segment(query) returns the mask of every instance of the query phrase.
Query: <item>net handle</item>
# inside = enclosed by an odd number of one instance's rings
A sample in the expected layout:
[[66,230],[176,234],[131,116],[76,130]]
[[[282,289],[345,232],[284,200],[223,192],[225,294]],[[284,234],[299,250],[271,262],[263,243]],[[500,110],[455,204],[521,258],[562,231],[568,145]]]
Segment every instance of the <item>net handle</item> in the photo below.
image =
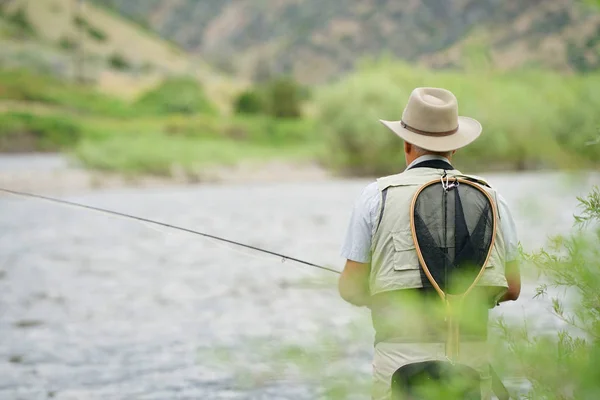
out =
[[[492,224],[492,237],[486,258],[479,273],[473,282],[463,294],[457,295],[453,295],[454,298],[464,298],[470,293],[482,277],[491,256],[494,247],[497,227],[497,214],[496,205],[491,195],[477,184],[468,180],[455,177],[453,179],[461,184],[470,185],[485,195],[492,206],[493,223]],[[447,294],[442,290],[431,274],[425,262],[417,239],[414,219],[416,202],[418,197],[424,189],[432,185],[440,182],[439,179],[434,179],[419,188],[413,197],[410,210],[410,218],[411,232],[419,261],[421,267],[425,273],[428,279],[442,300],[446,301]]]

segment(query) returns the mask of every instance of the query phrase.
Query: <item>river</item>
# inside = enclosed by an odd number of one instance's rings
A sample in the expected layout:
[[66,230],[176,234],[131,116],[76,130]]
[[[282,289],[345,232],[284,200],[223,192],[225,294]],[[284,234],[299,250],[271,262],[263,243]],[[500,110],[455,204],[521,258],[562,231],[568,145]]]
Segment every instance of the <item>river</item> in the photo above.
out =
[[[344,303],[337,295],[335,275],[279,259],[182,233],[95,213],[33,200],[2,195],[0,203],[0,399],[270,399],[367,398],[373,340],[367,312]],[[61,198],[188,227],[339,269],[344,265],[338,253],[354,200],[369,180],[328,180],[319,182],[229,184],[95,190],[61,194]],[[542,245],[548,235],[568,232],[577,206],[575,196],[585,194],[600,178],[591,174],[579,179],[555,173],[493,174],[490,179],[512,206],[523,245],[528,250]],[[494,313],[515,321],[525,319],[538,332],[555,330],[560,323],[551,315],[547,300],[532,300],[535,282],[528,282],[519,301],[499,307]],[[7,169],[0,159],[0,169]]]

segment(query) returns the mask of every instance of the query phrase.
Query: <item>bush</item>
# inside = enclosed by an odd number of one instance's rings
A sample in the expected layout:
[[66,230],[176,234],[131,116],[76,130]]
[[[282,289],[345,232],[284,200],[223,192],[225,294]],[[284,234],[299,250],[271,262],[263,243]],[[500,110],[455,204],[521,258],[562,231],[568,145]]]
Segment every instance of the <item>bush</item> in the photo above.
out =
[[98,28],[89,25],[87,31],[90,37],[99,42],[105,42],[107,39],[107,34],[103,31]]
[[76,48],[77,44],[74,40],[69,37],[63,36],[59,41],[59,45],[61,49],[68,50],[72,50]]
[[599,136],[600,116],[596,111],[600,105],[600,74],[581,76],[563,76],[557,73],[540,70],[524,70],[505,73],[500,72],[472,71],[468,73],[430,71],[393,62],[381,62],[365,66],[341,81],[322,90],[317,99],[318,119],[327,134],[331,157],[328,162],[340,171],[366,175],[395,173],[403,168],[402,141],[380,125],[379,119],[399,120],[408,97],[415,87],[426,86],[444,87],[454,92],[459,101],[459,113],[479,119],[484,129],[482,136],[473,144],[457,152],[456,163],[459,168],[514,169],[595,166],[600,158],[600,146],[586,146]]
[[302,100],[309,95],[307,91],[302,89],[292,78],[279,78],[260,85],[259,85],[240,94],[235,103],[234,107],[237,113],[244,114],[262,114],[269,115],[275,118],[297,118],[301,117],[301,110]]
[[235,102],[235,109],[236,113],[243,114],[255,114],[266,113],[267,109],[265,102],[264,96],[259,91],[255,89],[251,89],[244,92],[240,94],[237,98]]
[[140,110],[147,113],[162,114],[190,114],[203,113],[214,114],[216,110],[207,98],[201,85],[194,78],[182,77],[176,77],[167,79],[154,88],[142,95],[136,103],[136,107]]
[[129,70],[131,67],[131,65],[127,59],[122,55],[118,53],[114,53],[109,56],[108,61],[109,64],[111,68],[122,71]]
[[49,116],[42,116],[25,113],[6,113],[0,115],[0,152],[52,151],[67,149],[72,147],[77,144],[82,134],[82,129],[80,124],[69,118],[62,116],[55,115]]
[[287,78],[281,78],[273,81],[268,85],[269,105],[271,115],[277,118],[299,118],[301,115],[301,94],[299,86],[294,80]]
[[26,11],[24,7],[20,7],[12,14],[8,15],[7,20],[13,24],[19,31],[22,36],[35,36],[36,32],[33,26],[30,22]]
[[554,334],[534,335],[525,328],[519,329],[509,328],[503,321],[499,324],[508,343],[508,351],[507,358],[513,374],[526,378],[531,385],[531,391],[527,398],[538,399],[594,399],[600,397],[600,301],[600,190],[596,187],[587,197],[579,199],[584,213],[576,218],[577,231],[569,236],[553,238],[551,248],[526,256],[538,269],[545,284],[538,288],[538,296],[547,296],[547,288],[554,288],[565,294],[561,297],[553,297],[552,302],[555,315],[564,322],[566,327]]

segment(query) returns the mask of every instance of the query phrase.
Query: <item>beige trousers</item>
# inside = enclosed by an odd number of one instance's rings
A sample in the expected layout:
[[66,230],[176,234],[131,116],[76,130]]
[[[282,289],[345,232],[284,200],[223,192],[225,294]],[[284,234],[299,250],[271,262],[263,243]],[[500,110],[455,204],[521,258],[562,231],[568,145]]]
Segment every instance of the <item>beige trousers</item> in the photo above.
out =
[[[397,369],[407,364],[432,360],[445,360],[445,343],[380,343],[375,346],[373,365],[372,400],[389,400],[391,396],[391,382],[392,376]],[[491,379],[489,369],[489,360],[487,344],[482,342],[461,343],[460,355],[457,362],[470,366],[481,373],[481,380],[482,400],[491,400]]]

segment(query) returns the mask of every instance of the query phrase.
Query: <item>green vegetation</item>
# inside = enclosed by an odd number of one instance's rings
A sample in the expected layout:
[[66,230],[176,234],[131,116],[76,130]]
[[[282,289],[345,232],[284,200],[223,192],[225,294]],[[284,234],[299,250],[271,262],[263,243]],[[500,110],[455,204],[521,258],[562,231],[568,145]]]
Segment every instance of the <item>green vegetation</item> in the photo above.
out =
[[320,143],[316,141],[313,121],[306,119],[278,119],[263,115],[248,115],[225,118],[217,113],[216,107],[208,100],[200,84],[192,78],[176,77],[167,79],[145,93],[136,102],[130,103],[97,93],[89,87],[71,84],[51,77],[18,70],[2,70],[0,74],[0,106],[6,103],[9,111],[0,114],[1,130],[0,151],[64,150],[74,155],[89,168],[129,174],[184,175],[191,179],[201,179],[204,168],[213,165],[232,165],[245,160],[258,162],[270,159],[311,159],[320,151]]
[[0,115],[0,152],[34,151],[53,151],[62,150],[74,147],[82,136],[82,127],[74,119],[57,115],[37,115],[26,113],[5,113]]
[[98,93],[84,86],[64,82],[56,78],[45,75],[36,74],[23,70],[0,70],[0,100],[40,103],[62,108],[74,112],[79,112],[102,115],[109,117],[121,117],[132,115],[132,107],[121,100]]
[[[401,140],[379,124],[378,119],[399,119],[406,100],[414,86],[442,86],[453,91],[459,99],[461,114],[477,118],[484,126],[482,137],[456,155],[456,165],[465,171],[486,169],[575,168],[597,166],[600,159],[600,146],[590,146],[600,135],[600,117],[596,111],[600,104],[600,75],[564,76],[543,70],[524,70],[505,73],[489,71],[439,72],[411,67],[397,62],[382,61],[368,64],[346,78],[318,90],[308,106],[317,111],[314,118],[298,116],[306,96],[298,85],[287,79],[277,79],[249,89],[235,100],[236,116],[221,116],[198,81],[190,77],[172,77],[161,82],[130,103],[96,92],[89,87],[68,83],[58,79],[21,70],[0,70],[0,100],[23,105],[30,104],[61,116],[77,115],[83,127],[84,150],[74,152],[91,167],[109,169],[99,157],[113,152],[122,153],[111,169],[117,171],[130,153],[134,166],[126,170],[167,173],[166,160],[156,155],[157,168],[150,166],[156,151],[148,150],[143,163],[132,148],[133,136],[153,133],[138,143],[150,149],[152,137],[158,150],[172,139],[182,148],[195,146],[187,141],[226,141],[228,148],[240,149],[254,144],[269,148],[270,155],[279,152],[283,156],[301,153],[306,158],[320,161],[341,174],[374,176],[399,172],[404,164]],[[212,157],[214,162],[231,162],[233,151],[224,150],[229,155]],[[170,157],[174,164],[178,164],[177,150],[173,149]],[[95,133],[103,130],[101,141],[95,141]],[[118,140],[125,140],[119,151],[114,149]],[[183,161],[183,165],[192,169],[192,162]],[[243,151],[237,151],[240,158],[246,158]],[[126,129],[131,135],[119,135]]]
[[114,70],[124,71],[128,70],[131,68],[131,64],[129,62],[122,54],[118,53],[112,53],[108,58],[108,62],[111,68],[116,69]]
[[266,110],[265,101],[260,93],[256,90],[249,89],[245,91],[238,96],[235,103],[235,111],[240,114],[257,114],[264,113]]
[[485,164],[486,169],[566,168],[596,166],[600,157],[600,147],[585,145],[599,137],[600,117],[596,110],[600,107],[600,75],[565,76],[543,70],[524,70],[507,73],[484,71],[471,71],[467,74],[456,72],[435,72],[398,63],[382,61],[363,66],[360,70],[323,91],[317,101],[319,116],[319,126],[327,130],[328,146],[331,151],[326,163],[343,173],[369,175],[389,174],[402,168],[402,142],[378,123],[379,119],[400,119],[405,102],[413,88],[420,86],[444,87],[454,92],[459,100],[459,113],[478,119],[484,127],[483,135],[471,145],[457,153],[456,164],[465,171]]
[[5,16],[8,22],[9,22],[15,27],[19,30],[19,34],[23,37],[35,36],[36,32],[33,26],[30,22],[27,15],[26,11],[23,7],[19,7],[17,10],[12,13]]
[[71,38],[67,36],[63,36],[59,41],[59,45],[62,49],[67,50],[72,50],[76,48],[77,47],[77,43]]
[[294,79],[281,77],[259,84],[254,87],[243,92],[239,95],[234,104],[236,112],[240,114],[260,114],[269,115],[275,118],[300,118],[302,114],[302,102],[304,94],[301,87]]
[[215,112],[215,108],[207,98],[201,85],[194,78],[180,77],[174,77],[161,82],[158,86],[144,94],[135,104],[137,108],[155,114],[170,114],[174,113],[187,114],[207,113],[211,114]]
[[309,123],[304,121],[278,121],[257,117],[227,120],[209,115],[200,115],[192,118],[180,116],[158,118],[138,119],[128,121],[95,121],[74,153],[86,166],[100,170],[130,174],[150,174],[162,176],[184,175],[191,180],[202,180],[205,167],[227,165],[235,166],[240,161],[261,162],[274,159],[297,160],[309,159],[320,150],[317,143],[308,136],[311,132]]
[[532,385],[528,399],[592,399],[600,396],[600,269],[600,190],[596,187],[588,196],[579,199],[582,212],[576,219],[577,230],[570,235],[552,238],[549,248],[525,256],[528,261],[537,267],[544,283],[538,289],[537,296],[548,296],[548,288],[563,294],[552,297],[554,314],[565,324],[557,333],[543,335],[529,331],[526,323],[522,326],[508,326],[503,320],[499,323],[505,343],[504,357],[512,374],[525,378]]
[[78,15],[73,18],[73,22],[77,28],[83,30],[93,39],[99,42],[104,42],[107,40],[107,36],[105,32],[89,23],[84,17]]

